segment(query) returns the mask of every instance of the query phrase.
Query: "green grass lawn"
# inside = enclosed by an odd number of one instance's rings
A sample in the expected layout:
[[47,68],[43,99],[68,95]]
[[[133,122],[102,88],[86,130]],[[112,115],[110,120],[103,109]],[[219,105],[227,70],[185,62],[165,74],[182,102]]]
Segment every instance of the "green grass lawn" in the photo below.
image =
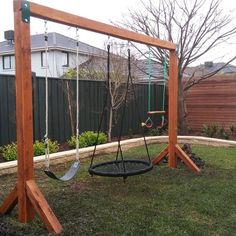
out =
[[[87,171],[89,160],[82,160],[82,167],[76,178],[69,182],[63,183],[48,179],[41,170],[36,170],[36,180],[41,190],[56,214],[64,229],[63,235],[93,235],[110,236],[131,235],[138,236],[151,235],[156,236],[161,235],[197,235],[201,236],[214,235],[236,235],[236,148],[226,148],[199,146],[192,146],[193,151],[205,160],[205,167],[199,175],[186,169],[182,164],[176,169],[169,169],[166,164],[156,165],[152,171],[142,175],[129,177],[124,184],[122,178],[90,177]],[[30,224],[18,224],[16,208],[10,216],[3,216],[0,220],[9,223],[11,227],[24,235],[49,235],[38,217]],[[17,179],[12,175],[0,177],[0,199],[2,203]],[[153,158],[163,147],[163,145],[150,145],[150,154]],[[134,158],[140,153],[145,152],[142,147],[128,150],[127,154]],[[57,166],[57,171],[63,171],[66,165]]]

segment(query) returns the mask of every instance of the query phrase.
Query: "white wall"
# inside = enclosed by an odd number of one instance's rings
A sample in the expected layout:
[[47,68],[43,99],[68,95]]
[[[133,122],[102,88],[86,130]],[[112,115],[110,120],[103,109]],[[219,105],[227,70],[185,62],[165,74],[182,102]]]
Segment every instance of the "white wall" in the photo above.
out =
[[[48,71],[48,76],[51,77],[58,77],[62,76],[65,71],[70,67],[76,67],[76,55],[77,54],[69,52],[69,67],[62,67],[65,63],[65,57],[63,53],[61,51],[57,50],[50,50],[48,56],[48,64],[49,62]],[[44,77],[46,72],[45,71],[46,67],[42,67],[41,62],[41,52],[33,52],[31,58],[32,68],[32,72],[36,72],[36,76],[40,76]],[[3,71],[3,67],[2,56],[0,56],[0,74],[15,74],[15,70],[13,69],[4,69]],[[79,55],[79,64],[80,64],[88,60],[89,57],[86,55]]]

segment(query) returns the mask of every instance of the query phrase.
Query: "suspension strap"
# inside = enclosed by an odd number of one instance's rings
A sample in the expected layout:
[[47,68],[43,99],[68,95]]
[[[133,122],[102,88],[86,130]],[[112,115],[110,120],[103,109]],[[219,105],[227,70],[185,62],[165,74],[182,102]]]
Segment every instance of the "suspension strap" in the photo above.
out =
[[[131,89],[133,93],[135,104],[137,111],[137,112],[139,123],[141,122],[141,116],[139,106],[137,100],[137,98],[134,85],[133,82],[133,81],[131,73],[131,60],[130,49],[128,49],[128,77],[131,78],[127,80],[129,81],[130,79]],[[147,144],[145,134],[143,128],[142,130],[142,134],[145,145],[146,150],[149,162],[149,164],[151,164],[151,160]],[[126,107],[126,104],[125,105]]]
[[44,36],[45,46],[45,133],[44,137],[45,143],[45,166],[46,170],[49,170],[50,165],[49,150],[49,146],[48,129],[48,119],[49,121],[48,114],[48,110],[49,112],[48,105],[48,84],[48,33],[47,22],[45,19],[44,24],[45,32]]

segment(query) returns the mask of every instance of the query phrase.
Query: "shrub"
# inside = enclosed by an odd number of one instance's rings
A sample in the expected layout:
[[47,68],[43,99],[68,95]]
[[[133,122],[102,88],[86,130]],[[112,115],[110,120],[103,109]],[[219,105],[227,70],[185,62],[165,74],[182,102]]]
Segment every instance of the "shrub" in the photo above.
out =
[[[11,142],[13,143],[4,146],[0,148],[1,153],[2,151],[2,155],[4,159],[4,160],[8,161],[12,161],[17,159],[17,145],[15,142]],[[36,141],[33,145],[34,156],[37,156],[45,154],[45,145],[44,141]],[[58,151],[59,147],[58,143],[55,141],[53,141],[49,140],[49,149],[50,153],[54,153]]]
[[[36,140],[34,144],[33,143],[34,156],[44,155],[45,153],[45,143],[44,141],[40,141]],[[49,151],[50,153],[54,153],[58,151],[59,150],[59,146],[57,141],[55,141],[49,140]]]
[[4,146],[0,148],[1,153],[2,151],[3,158],[7,161],[12,161],[17,159],[17,144],[15,142],[11,142],[13,143]]
[[152,128],[147,130],[147,135],[150,136],[156,136],[160,135],[160,130],[157,128]]
[[213,123],[211,124],[204,124],[202,128],[202,132],[205,136],[209,137],[213,138],[212,137],[224,139],[229,139],[230,136],[230,132],[229,134],[230,131],[232,136],[234,131],[234,126],[229,126],[228,132],[227,129],[223,126],[225,125],[220,125]]
[[203,124],[202,131],[202,133],[208,137],[212,137],[211,138],[215,136],[217,134],[219,127],[218,125],[213,123],[214,124]]
[[[97,136],[97,132],[89,131],[88,131],[81,133],[81,135],[79,137],[79,147],[81,148],[95,145],[96,143]],[[106,142],[107,141],[107,137],[104,132],[100,132],[99,135],[97,144],[101,144]],[[67,142],[71,148],[76,148],[76,136],[72,136]]]

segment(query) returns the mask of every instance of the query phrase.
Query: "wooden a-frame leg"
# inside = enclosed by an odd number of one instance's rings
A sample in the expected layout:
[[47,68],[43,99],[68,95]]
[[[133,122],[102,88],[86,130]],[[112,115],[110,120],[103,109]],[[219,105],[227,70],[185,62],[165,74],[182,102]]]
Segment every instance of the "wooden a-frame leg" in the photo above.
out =
[[167,145],[160,153],[159,155],[155,157],[152,161],[152,164],[155,165],[159,163],[168,153],[169,145]]
[[[201,171],[199,167],[196,166],[196,165],[189,157],[181,148],[177,143],[174,147],[175,154],[176,154],[185,164],[189,169],[195,172],[199,172]],[[168,145],[152,160],[152,164],[155,165],[159,163],[165,156],[169,154],[169,145]],[[169,160],[168,158],[168,162],[169,164]],[[173,167],[171,168],[175,168],[177,167]]]
[[15,186],[13,190],[12,190],[8,196],[4,201],[0,208],[0,215],[2,215],[10,213],[11,211],[16,205],[18,201],[17,186]]
[[185,164],[188,168],[195,172],[200,172],[200,170],[196,165],[189,157],[181,148],[177,143],[175,146],[175,151],[177,155]]
[[53,232],[57,234],[61,233],[63,229],[62,228],[62,227],[52,210],[45,199],[43,195],[40,191],[34,180],[27,180],[26,183],[27,194],[35,210],[41,218],[47,228],[49,232]]

